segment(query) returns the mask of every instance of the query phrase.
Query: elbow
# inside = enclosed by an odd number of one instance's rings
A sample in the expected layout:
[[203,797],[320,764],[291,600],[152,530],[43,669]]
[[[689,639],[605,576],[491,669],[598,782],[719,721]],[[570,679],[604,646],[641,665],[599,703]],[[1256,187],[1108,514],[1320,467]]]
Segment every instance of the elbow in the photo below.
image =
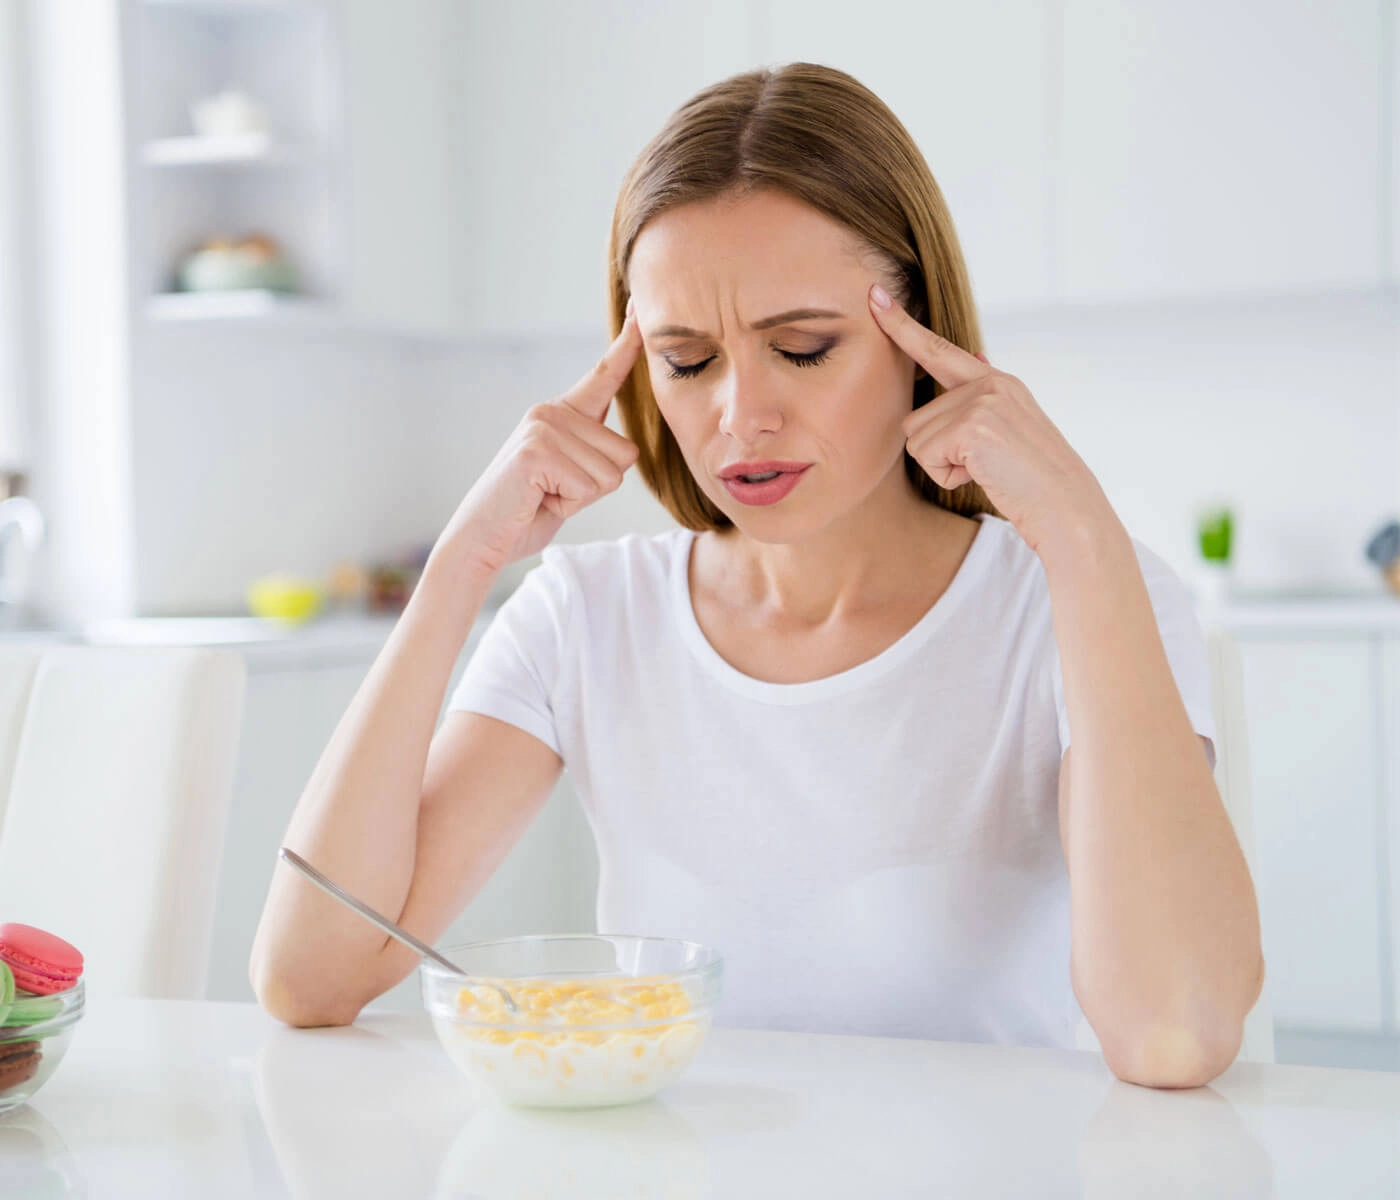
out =
[[269,1015],[293,1028],[314,1028],[351,1025],[357,1017],[362,1005],[347,1002],[343,998],[332,1001],[323,996],[311,996],[290,977],[271,968],[255,955],[250,962],[249,979],[258,1003]]
[[1185,1089],[1205,1086],[1223,1074],[1235,1061],[1243,1041],[1243,1024],[1239,1023],[1226,1032],[1222,1030],[1209,1037],[1179,1026],[1158,1025],[1151,1027],[1145,1035],[1130,1040],[1103,1041],[1104,1060],[1115,1076],[1121,1080],[1141,1086],[1163,1089]]
[[[1243,1048],[1245,1021],[1262,993],[1265,967],[1261,953],[1254,976],[1238,997],[1222,998],[1211,1004],[1177,1005],[1157,1014],[1156,1019],[1100,1022],[1101,1005],[1084,1010],[1099,1039],[1104,1061],[1118,1079],[1141,1086],[1166,1089],[1196,1088],[1208,1085],[1231,1067]],[[1181,1019],[1182,1007],[1192,1012],[1192,1019]],[[1076,983],[1076,995],[1084,994]]]

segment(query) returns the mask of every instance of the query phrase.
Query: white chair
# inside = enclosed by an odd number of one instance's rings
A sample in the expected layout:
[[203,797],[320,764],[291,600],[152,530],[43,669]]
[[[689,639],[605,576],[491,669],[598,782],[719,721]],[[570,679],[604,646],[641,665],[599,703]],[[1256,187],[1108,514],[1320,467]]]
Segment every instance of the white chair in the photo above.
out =
[[215,897],[242,717],[247,668],[238,654],[199,648],[58,647],[0,647],[0,919],[39,926],[73,943],[85,956],[85,981],[90,994],[201,998],[208,970]]
[[[1257,877],[1255,866],[1249,753],[1240,657],[1237,645],[1222,630],[1205,630],[1212,685],[1212,706],[1217,728],[1215,779],[1253,879]],[[1245,1020],[1243,1042],[1236,1061],[1275,1063],[1274,1031],[1267,976],[1260,997]],[[1101,1051],[1100,1043],[1087,1021],[1082,1021],[1076,1033],[1076,1044],[1079,1049]]]

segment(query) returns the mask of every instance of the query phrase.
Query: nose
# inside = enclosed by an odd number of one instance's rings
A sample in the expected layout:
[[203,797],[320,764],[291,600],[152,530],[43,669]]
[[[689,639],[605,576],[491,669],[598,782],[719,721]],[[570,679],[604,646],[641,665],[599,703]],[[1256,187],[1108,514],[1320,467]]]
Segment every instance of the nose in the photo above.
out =
[[765,387],[758,370],[732,361],[719,387],[718,401],[720,405],[719,429],[722,434],[733,438],[742,445],[749,445],[759,434],[775,432],[780,429],[783,422],[781,407],[770,387]]

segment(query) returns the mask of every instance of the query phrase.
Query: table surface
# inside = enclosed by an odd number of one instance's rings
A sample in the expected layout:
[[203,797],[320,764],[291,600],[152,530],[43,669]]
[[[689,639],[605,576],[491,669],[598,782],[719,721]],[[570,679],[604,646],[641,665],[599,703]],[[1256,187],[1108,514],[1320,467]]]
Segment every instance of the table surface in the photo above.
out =
[[10,1197],[376,1197],[680,1198],[905,1196],[1078,1198],[1171,1197],[1400,1197],[1400,1077],[1390,1073],[1238,1063],[1207,1088],[1173,1092],[1137,1087],[1115,1079],[1097,1055],[1074,1051],[714,1028],[683,1079],[642,1104],[599,1110],[524,1110],[479,1103],[439,1046],[425,1016],[366,1011],[352,1027],[316,1030],[288,1029],[251,1004],[125,999],[92,1004],[56,1074],[28,1104],[0,1116],[0,1195]]

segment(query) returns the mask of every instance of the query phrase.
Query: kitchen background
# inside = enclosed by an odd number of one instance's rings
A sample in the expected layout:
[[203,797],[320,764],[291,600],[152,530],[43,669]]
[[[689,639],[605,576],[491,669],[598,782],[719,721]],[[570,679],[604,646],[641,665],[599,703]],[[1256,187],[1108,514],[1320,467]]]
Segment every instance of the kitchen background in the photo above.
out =
[[[247,1000],[246,957],[280,838],[307,775],[391,626],[398,588],[526,408],[572,384],[605,346],[602,258],[621,174],[671,110],[701,86],[753,66],[809,58],[846,69],[881,94],[918,140],[952,209],[975,287],[992,364],[1019,375],[1098,475],[1127,526],[1199,590],[1203,618],[1240,640],[1252,747],[1255,864],[1280,1059],[1400,1069],[1400,605],[1366,546],[1400,509],[1400,0],[870,0],[860,5],[815,0],[532,0],[0,0],[0,494],[25,493],[0,510],[0,638],[227,644],[247,656],[251,674],[208,994]],[[596,865],[590,833],[566,782],[446,939],[591,928]],[[583,541],[671,525],[632,473],[622,489],[566,524],[559,540]],[[293,576],[321,590],[327,607],[296,627],[249,617],[250,584]],[[1222,505],[1232,514],[1227,565],[1202,559],[1201,520]],[[412,978],[382,1003],[416,1007]]]

